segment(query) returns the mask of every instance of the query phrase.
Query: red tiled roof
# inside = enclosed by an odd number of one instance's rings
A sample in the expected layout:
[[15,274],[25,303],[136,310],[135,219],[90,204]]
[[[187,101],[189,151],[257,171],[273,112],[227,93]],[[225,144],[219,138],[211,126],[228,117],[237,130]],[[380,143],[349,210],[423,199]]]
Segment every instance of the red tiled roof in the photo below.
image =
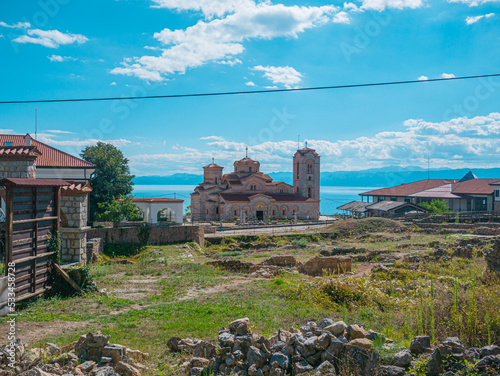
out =
[[490,184],[498,181],[498,179],[472,179],[460,182],[454,187],[452,192],[455,194],[493,194],[494,188]]
[[[68,167],[73,168],[77,167],[82,168],[95,168],[95,165],[50,146],[32,138],[32,144],[41,154],[36,161],[36,165],[39,167]],[[0,135],[0,145],[3,145],[7,142],[12,142],[12,146],[21,146],[26,147],[25,142],[25,135]]]
[[37,146],[26,146],[22,145],[24,146],[0,146],[0,156],[3,157],[27,156],[31,156],[31,157],[35,158],[40,155],[40,153],[36,147]]
[[22,178],[5,178],[0,181],[0,186],[12,185],[15,186],[67,186],[69,182],[59,179],[44,179]]
[[307,201],[309,198],[295,194],[273,193],[220,193],[221,197],[228,202],[239,202],[250,201],[250,197],[261,194],[265,196],[269,196],[274,200],[280,202]]
[[360,196],[405,196],[409,195],[426,190],[438,187],[439,186],[456,182],[456,180],[444,179],[426,179],[406,184],[402,184],[398,186],[387,188],[383,188],[367,192],[361,193]]

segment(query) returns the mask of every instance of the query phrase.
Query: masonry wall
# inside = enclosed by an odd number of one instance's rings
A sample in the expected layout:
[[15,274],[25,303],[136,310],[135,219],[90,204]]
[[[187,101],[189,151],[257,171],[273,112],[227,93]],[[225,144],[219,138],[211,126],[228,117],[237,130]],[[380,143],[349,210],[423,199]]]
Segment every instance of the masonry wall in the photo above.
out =
[[15,160],[9,160],[3,159],[0,164],[0,179],[7,178],[36,178],[36,168],[34,160],[27,160],[23,161]]
[[[194,241],[200,245],[204,244],[204,226],[169,226],[167,227],[151,227],[151,231],[148,243],[151,244],[164,244],[176,242],[190,241]],[[105,228],[103,229],[90,229],[88,232],[88,238],[102,238],[105,242],[110,244],[123,243],[139,243],[139,234],[140,228]]]
[[87,226],[87,213],[88,195],[83,196],[69,195],[61,195],[60,201],[62,214],[64,214],[65,220],[62,227],[79,228]]
[[66,195],[62,194],[60,199],[61,211],[61,258],[62,262],[77,263],[87,264],[87,229],[87,213],[88,195]]

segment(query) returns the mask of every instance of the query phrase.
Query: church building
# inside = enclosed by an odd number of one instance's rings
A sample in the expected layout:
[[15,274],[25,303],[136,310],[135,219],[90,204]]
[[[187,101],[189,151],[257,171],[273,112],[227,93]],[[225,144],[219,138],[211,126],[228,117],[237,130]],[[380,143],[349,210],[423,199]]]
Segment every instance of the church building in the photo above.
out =
[[247,157],[234,162],[234,171],[228,174],[223,174],[223,167],[213,163],[203,167],[204,171],[204,181],[196,187],[191,196],[191,212],[193,221],[201,221],[246,220],[303,219],[317,220],[319,216],[320,190],[320,157],[315,150],[306,147],[297,151],[293,158],[293,185],[279,181],[275,181],[268,175],[260,171],[260,163]]

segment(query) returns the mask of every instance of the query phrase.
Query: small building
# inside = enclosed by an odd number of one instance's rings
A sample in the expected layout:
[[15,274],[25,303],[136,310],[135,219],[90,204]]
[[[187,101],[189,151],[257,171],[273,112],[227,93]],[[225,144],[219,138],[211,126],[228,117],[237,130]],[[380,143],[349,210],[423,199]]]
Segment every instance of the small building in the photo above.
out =
[[319,219],[320,187],[320,157],[315,150],[308,148],[298,149],[293,158],[293,185],[279,181],[275,181],[268,175],[260,171],[260,163],[247,157],[234,162],[234,171],[223,175],[223,167],[213,163],[203,167],[204,171],[204,181],[197,186],[191,196],[191,211],[193,221],[217,221],[228,220],[233,221],[239,219],[244,223],[247,219],[262,221],[278,219],[308,219],[315,220]]
[[400,215],[412,212],[427,212],[427,210],[411,203],[398,201],[389,201],[369,202],[354,201],[336,208],[352,215],[362,216],[389,216]]
[[[86,262],[87,223],[88,217],[88,196],[92,189],[87,181],[95,170],[95,165],[38,141],[27,134],[25,135],[0,135],[0,178],[19,178],[64,180],[68,185],[61,187],[60,203],[61,213],[61,250],[63,262]],[[5,212],[5,193],[0,191],[1,210]]]
[[183,204],[184,200],[179,199],[161,198],[133,198],[132,201],[144,214],[144,221],[152,224],[156,224],[160,222],[182,224],[183,222]]
[[366,196],[366,201],[374,203],[384,201],[404,202],[416,205],[436,199],[445,201],[451,211],[458,212],[485,211],[500,210],[500,179],[480,179],[470,170],[466,175],[459,180],[449,179],[427,179],[387,188],[383,188],[361,193],[362,200],[363,202]]

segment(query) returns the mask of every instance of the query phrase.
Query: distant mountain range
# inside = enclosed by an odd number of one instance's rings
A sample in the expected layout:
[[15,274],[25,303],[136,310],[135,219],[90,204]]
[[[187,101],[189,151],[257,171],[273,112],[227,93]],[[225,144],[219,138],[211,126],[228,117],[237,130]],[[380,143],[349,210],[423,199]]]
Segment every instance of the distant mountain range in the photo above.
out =
[[[357,171],[347,171],[325,172],[321,173],[321,186],[386,187],[426,179],[429,173],[430,178],[460,179],[471,169],[431,169],[429,172],[425,169],[418,167],[408,167],[404,168],[394,167],[386,167],[382,168],[372,169]],[[134,178],[134,183],[138,185],[196,185],[203,181],[203,175],[178,173],[173,175],[163,176],[138,176]],[[498,178],[500,181],[500,168],[493,168],[489,169],[473,169],[475,175],[480,178]],[[268,174],[276,181],[284,181],[290,184],[292,183],[292,172],[277,172]]]

